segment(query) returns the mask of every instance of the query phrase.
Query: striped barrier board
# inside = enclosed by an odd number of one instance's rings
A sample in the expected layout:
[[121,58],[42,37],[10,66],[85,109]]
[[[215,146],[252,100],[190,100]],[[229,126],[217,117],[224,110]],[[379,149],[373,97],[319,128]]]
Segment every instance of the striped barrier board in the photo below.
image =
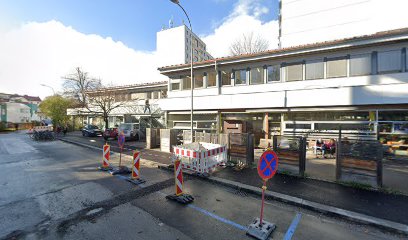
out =
[[140,152],[136,151],[134,151],[133,156],[133,160],[132,173],[131,175],[132,179],[138,179],[140,176]]
[[182,165],[180,159],[176,159],[174,162],[174,166],[175,184],[175,194],[168,195],[167,194],[166,199],[172,200],[182,204],[186,204],[190,203],[194,201],[194,197],[193,197],[189,194],[184,193],[183,190],[183,182]]
[[102,166],[97,168],[100,170],[107,171],[112,169],[109,162],[110,158],[110,145],[106,144],[103,147],[102,165]]
[[147,182],[143,179],[140,176],[140,152],[138,151],[134,151],[133,154],[133,160],[132,165],[131,176],[127,179],[128,181],[137,185]]
[[212,171],[216,167],[226,163],[227,159],[227,150],[226,146],[223,146],[218,144],[202,143],[198,143],[207,150],[198,150],[190,149],[184,146],[175,146],[173,152],[174,155],[182,160],[182,167],[187,169],[201,173],[208,173]]

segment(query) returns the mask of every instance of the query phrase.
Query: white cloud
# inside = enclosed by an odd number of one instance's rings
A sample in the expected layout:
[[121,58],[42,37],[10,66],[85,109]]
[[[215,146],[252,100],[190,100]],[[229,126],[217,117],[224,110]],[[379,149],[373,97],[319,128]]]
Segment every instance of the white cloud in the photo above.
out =
[[[51,89],[41,86],[42,83],[48,85],[61,92],[62,81],[61,77],[72,73],[75,67],[80,67],[94,77],[99,78],[106,84],[123,85],[166,80],[167,78],[157,71],[159,57],[156,52],[137,51],[126,46],[121,42],[93,34],[83,34],[68,26],[64,25],[60,22],[54,20],[42,23],[34,22],[26,23],[21,26],[0,30],[0,92],[24,94],[43,97],[53,94]],[[277,21],[262,22],[259,18],[269,13],[269,9],[262,5],[260,0],[239,0],[232,11],[212,33],[203,38],[207,45],[209,52],[217,57],[229,55],[229,45],[237,38],[250,31],[269,40],[271,49],[277,46]]]
[[253,32],[255,36],[257,35],[269,41],[269,48],[272,49],[277,48],[278,44],[278,21],[274,20],[266,22],[262,22],[260,18],[264,15],[270,12],[268,8],[262,5],[260,0],[239,0],[232,11],[222,22],[218,27],[216,27],[213,33],[205,36],[200,36],[207,45],[207,51],[215,57],[229,56],[229,47],[236,39],[242,37],[243,34]]
[[116,85],[133,84],[144,82],[161,81],[167,79],[157,71],[156,58],[156,52],[148,52],[136,51],[119,42],[115,42],[110,38],[103,38],[97,35],[85,35],[56,21],[50,21],[43,23],[27,23],[16,29],[6,32],[0,33],[0,92],[26,94],[43,97],[52,93],[50,89],[40,86],[40,84],[46,84],[59,91],[62,83],[61,77],[71,73],[77,66],[81,67],[93,77],[100,77],[104,83],[112,83]]

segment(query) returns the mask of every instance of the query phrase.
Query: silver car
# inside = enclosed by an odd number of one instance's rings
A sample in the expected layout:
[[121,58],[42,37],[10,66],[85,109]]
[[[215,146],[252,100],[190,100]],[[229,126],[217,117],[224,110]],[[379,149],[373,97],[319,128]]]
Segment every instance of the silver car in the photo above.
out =
[[126,139],[132,140],[136,140],[136,141],[140,140],[143,136],[143,134],[140,130],[139,123],[123,123],[119,125],[119,129],[118,131],[119,135],[122,131],[124,134]]

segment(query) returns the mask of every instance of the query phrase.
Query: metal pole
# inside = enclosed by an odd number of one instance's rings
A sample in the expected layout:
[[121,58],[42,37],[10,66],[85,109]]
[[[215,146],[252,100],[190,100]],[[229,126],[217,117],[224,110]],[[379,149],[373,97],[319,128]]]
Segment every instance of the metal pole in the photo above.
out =
[[261,208],[260,223],[260,227],[262,227],[263,220],[264,204],[264,194],[267,187],[266,186],[266,181],[265,179],[262,187],[262,203]]
[[183,7],[177,2],[176,4],[182,9],[186,16],[188,20],[191,32],[190,37],[190,56],[191,74],[191,114],[191,122],[190,120],[191,128],[191,139],[192,143],[194,141],[193,138],[193,90],[194,86],[193,73],[193,33],[191,22],[187,13]]
[[45,84],[39,84],[42,86],[50,88],[53,92],[53,95],[56,95],[56,93],[53,87],[50,86]]

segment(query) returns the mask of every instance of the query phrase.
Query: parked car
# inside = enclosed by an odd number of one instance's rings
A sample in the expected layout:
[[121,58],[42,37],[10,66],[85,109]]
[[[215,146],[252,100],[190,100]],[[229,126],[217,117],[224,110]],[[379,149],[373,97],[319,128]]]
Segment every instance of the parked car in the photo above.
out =
[[125,135],[125,139],[134,140],[138,141],[139,140],[143,137],[143,133],[141,132],[139,127],[139,123],[123,123],[119,125],[119,133],[123,131],[124,135]]
[[82,135],[85,136],[89,137],[94,136],[102,136],[102,132],[97,126],[93,125],[85,125],[83,129],[82,130]]
[[114,127],[116,128],[109,128],[105,129],[104,133],[103,131],[103,136],[105,140],[109,140],[107,139],[110,138],[117,139],[118,135],[118,128]]

